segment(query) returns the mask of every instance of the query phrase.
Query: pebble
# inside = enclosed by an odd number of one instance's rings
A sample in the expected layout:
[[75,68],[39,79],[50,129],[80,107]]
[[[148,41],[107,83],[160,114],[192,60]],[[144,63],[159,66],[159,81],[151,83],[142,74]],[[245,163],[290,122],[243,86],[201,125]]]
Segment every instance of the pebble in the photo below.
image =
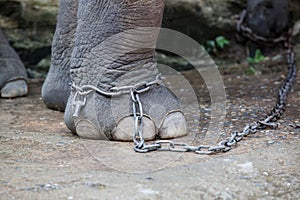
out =
[[275,141],[273,140],[271,140],[266,142],[268,143],[266,144],[271,145],[275,143]]
[[59,142],[55,144],[58,146],[63,146],[68,144],[68,143],[60,141]]
[[263,175],[268,176],[269,176],[268,172],[263,172]]

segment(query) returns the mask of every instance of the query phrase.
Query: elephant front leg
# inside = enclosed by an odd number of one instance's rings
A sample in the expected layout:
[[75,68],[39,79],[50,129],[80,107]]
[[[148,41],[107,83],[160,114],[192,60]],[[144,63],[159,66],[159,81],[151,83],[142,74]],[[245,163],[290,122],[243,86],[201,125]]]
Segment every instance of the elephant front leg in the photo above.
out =
[[163,0],[147,0],[143,1],[129,0],[115,0],[89,1],[83,0],[79,2],[78,17],[78,24],[71,62],[71,77],[73,84],[73,90],[69,98],[65,114],[65,121],[70,130],[82,137],[97,139],[106,139],[126,141],[132,140],[135,127],[132,95],[138,92],[143,110],[138,109],[136,114],[143,116],[143,132],[145,140],[152,140],[157,136],[161,138],[172,138],[186,135],[186,122],[177,99],[163,84],[159,84],[159,74],[154,56],[156,42],[163,14],[164,4]]
[[0,30],[0,92],[1,90],[0,96],[4,98],[11,98],[23,96],[27,94],[28,90],[27,81],[26,83],[27,75],[26,70],[20,58],[13,48],[10,46],[1,29]]
[[77,18],[78,0],[61,0],[60,4],[56,29],[53,39],[52,43],[52,47],[51,64],[47,77],[43,85],[42,90],[42,97],[44,102],[49,108],[63,111],[65,109],[70,92],[70,83],[71,83],[69,71],[70,71],[70,61],[72,52],[74,47],[75,33],[77,25]]

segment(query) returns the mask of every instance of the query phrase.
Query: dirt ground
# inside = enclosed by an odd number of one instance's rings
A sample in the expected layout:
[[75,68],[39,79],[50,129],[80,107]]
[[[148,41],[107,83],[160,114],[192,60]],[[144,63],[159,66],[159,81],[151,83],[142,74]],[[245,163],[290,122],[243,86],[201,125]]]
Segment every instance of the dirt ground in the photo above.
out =
[[[42,80],[30,80],[29,85],[30,92],[27,97],[12,99],[0,99],[0,156],[1,160],[0,183],[0,199],[155,199],[300,199],[300,88],[300,72],[298,76],[293,91],[290,95],[284,116],[279,122],[279,128],[275,130],[267,129],[243,139],[235,148],[228,152],[215,155],[205,156],[192,153],[178,153],[161,151],[144,154],[135,153],[132,148],[132,143],[85,140],[71,134],[65,126],[63,120],[63,113],[47,109],[41,99],[40,92]],[[246,124],[261,119],[272,107],[276,99],[277,91],[285,72],[280,71],[255,75],[231,74],[222,76],[226,89],[227,100],[226,107],[227,115],[224,124],[224,132],[216,139],[226,138],[234,130],[241,130]],[[188,136],[176,140],[196,145],[200,145],[210,120],[210,100],[205,84],[200,84],[193,70],[182,73],[192,84],[200,102],[200,109],[189,108],[185,113],[190,127]],[[185,94],[185,90],[171,85],[171,89]],[[187,94],[183,100],[187,105],[190,99]]]

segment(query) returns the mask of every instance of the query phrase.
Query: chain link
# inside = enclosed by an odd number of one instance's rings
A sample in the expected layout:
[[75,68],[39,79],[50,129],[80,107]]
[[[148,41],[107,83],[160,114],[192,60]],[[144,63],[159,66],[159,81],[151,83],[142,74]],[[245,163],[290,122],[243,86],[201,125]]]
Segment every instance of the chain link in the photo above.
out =
[[289,33],[284,32],[282,35],[276,38],[267,38],[256,34],[247,26],[244,23],[247,13],[246,9],[245,11],[244,9],[241,13],[237,22],[237,27],[236,25],[237,32],[246,37],[250,39],[255,42],[265,44],[274,44],[283,42],[287,41],[287,40]]
[[246,15],[246,11],[243,11],[237,23],[237,31],[241,34],[256,42],[263,43],[276,43],[285,42],[284,45],[286,49],[286,53],[288,68],[288,74],[279,90],[276,104],[270,113],[262,120],[255,122],[251,125],[247,124],[241,132],[236,131],[232,132],[229,138],[221,141],[215,146],[200,145],[198,146],[192,146],[185,143],[175,142],[168,140],[159,140],[152,144],[146,144],[143,135],[143,116],[144,116],[142,103],[138,95],[149,90],[151,85],[162,83],[160,75],[156,77],[156,80],[148,83],[144,82],[131,86],[114,87],[109,91],[102,90],[92,85],[85,85],[81,87],[75,85],[75,83],[72,84],[72,89],[75,93],[73,100],[73,104],[75,107],[74,117],[78,117],[80,110],[86,103],[88,94],[95,92],[105,96],[115,96],[130,93],[132,101],[132,109],[134,121],[134,136],[133,134],[134,149],[136,152],[143,153],[154,151],[191,152],[204,155],[208,155],[222,152],[226,152],[232,149],[237,143],[250,134],[254,134],[259,130],[270,128],[277,128],[277,124],[275,122],[282,116],[289,92],[292,88],[296,77],[296,66],[290,34],[286,33],[279,37],[274,39],[270,39],[259,36],[253,33],[251,29],[243,24]]
[[136,92],[138,91],[132,90],[131,92],[131,96],[133,103],[132,107],[133,107],[134,126],[134,128],[135,130],[133,139],[134,143],[134,150],[141,153],[146,152],[145,148],[144,150],[143,148],[145,144],[145,140],[144,140],[142,132],[143,130],[143,110],[141,102],[139,97],[139,93]]
[[119,96],[119,95],[131,93],[131,91],[135,91],[139,93],[145,92],[149,90],[151,86],[156,84],[159,85],[161,84],[162,80],[161,74],[158,74],[154,80],[150,82],[144,82],[138,83],[134,85],[115,87],[111,88],[110,91],[108,91],[104,90],[92,85],[84,85],[80,87],[75,84],[76,83],[71,83],[71,88],[73,92],[75,92],[74,96],[72,100],[72,103],[75,108],[73,115],[73,117],[78,117],[81,109],[83,107],[86,105],[87,97],[87,95],[93,92],[95,92],[102,95],[111,97],[114,96]]
[[[276,104],[270,113],[262,120],[255,122],[251,125],[247,124],[241,132],[236,131],[232,132],[229,138],[221,141],[215,146],[208,146],[204,145],[196,146],[191,146],[187,144],[175,142],[168,140],[159,140],[152,144],[145,144],[142,132],[142,103],[140,102],[138,94],[132,91],[133,109],[133,113],[135,121],[135,125],[134,144],[135,142],[134,151],[144,153],[152,151],[156,151],[189,152],[193,152],[198,154],[207,155],[223,152],[226,152],[232,149],[239,142],[250,134],[255,134],[258,130],[262,130],[268,128],[274,129],[278,127],[278,123],[274,123],[284,114],[284,108],[286,104],[289,91],[292,89],[296,76],[296,66],[290,33],[285,33],[278,38],[272,39],[268,39],[257,35],[248,27],[243,24],[246,14],[246,10],[244,10],[240,16],[240,18],[237,23],[237,31],[241,34],[256,42],[263,43],[272,43],[274,44],[284,42],[284,46],[286,49],[286,54],[288,69],[288,74],[279,90]],[[139,116],[136,107],[138,106],[139,110]]]

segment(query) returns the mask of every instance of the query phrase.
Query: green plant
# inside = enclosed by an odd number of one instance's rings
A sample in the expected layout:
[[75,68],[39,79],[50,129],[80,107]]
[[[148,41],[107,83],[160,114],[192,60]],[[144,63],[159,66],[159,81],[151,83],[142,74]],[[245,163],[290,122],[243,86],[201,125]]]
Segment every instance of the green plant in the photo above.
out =
[[215,41],[211,40],[207,40],[209,41],[206,41],[206,50],[209,52],[215,52],[216,50],[216,48]]
[[216,40],[207,40],[205,44],[206,48],[206,49],[209,53],[214,52],[215,54],[218,50],[222,49],[220,50],[224,49],[225,46],[230,44],[229,40],[228,40],[223,36],[219,36],[214,39]]
[[248,63],[253,64],[257,64],[264,60],[265,58],[266,57],[262,54],[261,50],[257,49],[255,52],[255,56],[252,58],[253,57],[248,57],[247,59]]
[[251,66],[244,72],[248,75],[253,75],[257,74],[257,70],[253,67]]
[[227,45],[231,44],[230,43],[229,40],[228,40],[223,36],[217,36],[219,37],[215,37],[217,38],[215,39],[217,47],[221,48],[222,49]]

